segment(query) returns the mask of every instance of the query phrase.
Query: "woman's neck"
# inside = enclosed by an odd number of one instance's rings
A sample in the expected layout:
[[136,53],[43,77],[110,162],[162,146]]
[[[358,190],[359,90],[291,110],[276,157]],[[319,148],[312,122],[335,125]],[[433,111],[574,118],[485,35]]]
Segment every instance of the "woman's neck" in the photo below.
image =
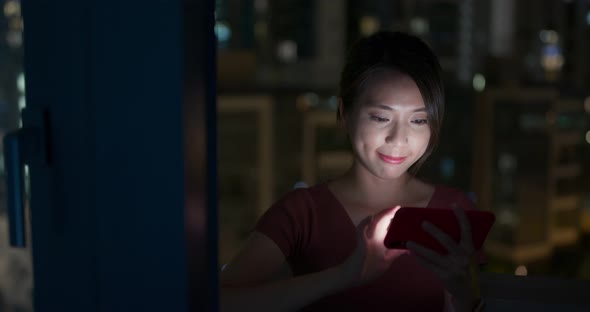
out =
[[386,180],[375,176],[357,164],[353,164],[353,166],[339,179],[344,190],[347,190],[346,194],[349,199],[358,202],[369,203],[377,206],[386,205],[392,202],[401,202],[406,200],[409,193],[409,188],[415,178],[406,172],[397,179]]

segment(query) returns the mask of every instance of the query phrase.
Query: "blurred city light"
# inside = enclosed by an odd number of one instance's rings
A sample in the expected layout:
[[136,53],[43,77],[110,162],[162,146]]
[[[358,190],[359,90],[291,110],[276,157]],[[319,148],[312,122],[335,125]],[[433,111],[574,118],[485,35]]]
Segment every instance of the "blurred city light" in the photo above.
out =
[[553,30],[542,30],[540,33],[540,40],[545,43],[550,44],[557,44],[559,40],[559,36],[557,32]]
[[486,79],[485,78],[482,74],[478,73],[474,75],[473,80],[473,87],[475,91],[481,92],[485,90],[486,83]]
[[410,22],[410,26],[411,32],[417,35],[423,35],[429,32],[429,24],[427,20],[421,17],[413,17]]
[[[26,99],[24,94],[23,94],[19,96],[18,101],[18,105],[19,111],[22,111],[26,106]],[[22,120],[22,116],[23,115],[19,114],[19,127],[22,127],[23,125]]]
[[231,37],[232,32],[228,25],[224,22],[220,21],[217,21],[214,28],[218,41],[225,43],[229,41]]
[[512,211],[508,210],[503,210],[498,213],[498,217],[497,218],[498,224],[503,225],[511,226],[513,227],[517,225],[518,221],[518,219],[516,215]]
[[284,40],[278,44],[277,51],[278,58],[282,61],[287,62],[291,62],[296,60],[297,58],[297,43],[291,40]]
[[503,173],[509,173],[513,171],[517,168],[518,163],[517,158],[513,155],[509,153],[502,153],[499,158],[498,161],[498,169]]
[[564,61],[563,56],[561,52],[561,48],[555,44],[549,44],[543,47],[542,53],[542,57],[541,62],[544,69],[550,71],[560,70],[563,65]]
[[[21,111],[26,107],[25,86],[25,80],[24,73],[20,72],[17,77],[17,81],[16,81],[18,93],[19,93],[18,100],[18,107],[19,111]],[[19,126],[22,127],[22,115],[21,117],[19,113]]]
[[335,111],[337,110],[338,104],[338,98],[335,96],[331,96],[328,101],[328,104],[329,108]]
[[26,99],[24,95],[20,95],[22,96],[19,96],[18,105],[19,110],[21,110],[25,108],[26,106]]
[[24,73],[22,72],[18,74],[17,79],[17,88],[20,93],[24,93],[25,91],[25,80]]
[[586,134],[585,138],[586,138],[587,143],[590,144],[590,129]]
[[372,16],[362,16],[360,20],[360,31],[363,36],[369,36],[374,33],[378,31],[380,27],[380,23],[378,19],[376,17]]
[[20,16],[20,3],[17,1],[7,1],[4,6],[4,13],[6,17]]

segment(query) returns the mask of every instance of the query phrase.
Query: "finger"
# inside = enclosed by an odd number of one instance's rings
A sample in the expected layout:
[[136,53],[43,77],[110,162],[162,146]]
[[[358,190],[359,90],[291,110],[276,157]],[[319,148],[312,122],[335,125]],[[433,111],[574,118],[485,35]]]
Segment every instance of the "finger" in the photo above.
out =
[[446,270],[424,258],[418,255],[417,254],[414,258],[421,266],[437,275],[438,276],[443,280],[447,279],[448,273]]
[[387,233],[389,227],[391,223],[391,221],[395,215],[395,213],[399,210],[400,206],[397,206],[393,208],[386,209],[375,216],[375,222],[374,237],[379,241],[383,241]]
[[461,231],[461,239],[460,243],[464,248],[470,252],[474,250],[472,239],[472,232],[471,225],[467,216],[464,210],[460,207],[454,206],[453,209],[457,218],[458,219]]
[[374,221],[378,223],[384,221],[384,220],[389,221],[394,217],[396,212],[400,209],[400,206],[394,206],[396,207],[384,209],[375,215],[374,216]]
[[428,248],[418,244],[414,242],[407,242],[406,247],[411,251],[416,254],[416,255],[426,259],[430,262],[436,265],[444,268],[448,268],[449,264],[447,258]]
[[374,237],[376,241],[383,241],[386,234],[387,229],[395,213],[399,208],[399,206],[395,206],[397,207],[385,209],[374,215],[369,217],[370,219],[370,227],[368,231],[368,237],[373,239]]
[[374,215],[376,220],[378,221],[384,218],[387,218],[392,219],[395,214],[400,207],[401,206],[396,206],[392,208],[387,208],[380,211],[376,214]]
[[463,253],[458,243],[442,230],[430,223],[425,221],[422,225],[422,228],[432,236],[438,241],[452,254],[459,255]]

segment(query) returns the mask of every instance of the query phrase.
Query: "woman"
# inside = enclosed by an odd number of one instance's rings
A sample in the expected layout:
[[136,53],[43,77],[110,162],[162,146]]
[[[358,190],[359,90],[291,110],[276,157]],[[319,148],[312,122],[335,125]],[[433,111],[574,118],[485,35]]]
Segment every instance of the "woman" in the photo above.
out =
[[[275,203],[259,220],[247,244],[221,274],[221,310],[283,311],[294,310],[317,311],[321,310],[368,311],[470,311],[481,309],[478,287],[478,262],[471,240],[469,225],[462,209],[474,209],[473,205],[462,192],[448,187],[431,185],[416,178],[415,174],[437,145],[444,108],[444,93],[440,67],[436,56],[420,39],[403,33],[381,32],[357,42],[349,52],[341,77],[337,118],[349,137],[355,159],[350,169],[341,176],[307,189],[294,190]],[[454,207],[462,229],[462,239],[458,244],[429,223],[422,227],[441,242],[450,252],[444,256],[416,244],[408,243],[408,250],[388,250],[382,243],[390,221],[398,206],[427,207]]]

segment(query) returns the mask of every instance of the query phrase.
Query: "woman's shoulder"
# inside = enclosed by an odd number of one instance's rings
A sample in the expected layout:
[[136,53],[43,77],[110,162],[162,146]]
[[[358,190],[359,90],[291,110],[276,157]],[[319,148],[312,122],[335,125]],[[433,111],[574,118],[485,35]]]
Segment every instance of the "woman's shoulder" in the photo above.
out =
[[302,250],[302,243],[308,241],[311,234],[309,230],[309,225],[313,222],[315,213],[314,187],[297,187],[289,190],[285,193],[264,212],[255,225],[254,230],[264,235],[272,240],[281,250],[287,259],[298,253]]
[[289,190],[279,197],[279,199],[272,205],[271,209],[297,209],[295,210],[310,208],[316,206],[316,203],[324,196],[326,196],[325,188],[325,184],[319,184],[312,186],[308,186],[304,184],[297,183],[293,188]]

